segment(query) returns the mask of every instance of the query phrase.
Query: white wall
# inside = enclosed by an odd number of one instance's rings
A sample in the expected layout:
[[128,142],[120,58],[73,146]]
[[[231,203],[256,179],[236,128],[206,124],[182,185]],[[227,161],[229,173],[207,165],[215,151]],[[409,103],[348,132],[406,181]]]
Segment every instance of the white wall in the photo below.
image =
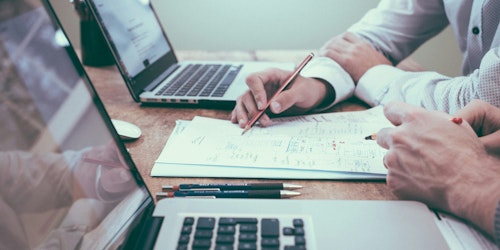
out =
[[[318,49],[328,38],[340,33],[357,20],[369,9],[375,7],[379,0],[353,0],[349,1],[341,0],[151,0],[175,49],[184,50],[196,49],[216,51],[221,50],[285,49]],[[451,30],[447,29],[437,37],[427,43],[412,56],[425,67],[450,76],[460,75],[460,67],[461,57]],[[68,1],[52,0],[61,16],[72,41],[75,45],[79,46],[78,28],[76,16]]]

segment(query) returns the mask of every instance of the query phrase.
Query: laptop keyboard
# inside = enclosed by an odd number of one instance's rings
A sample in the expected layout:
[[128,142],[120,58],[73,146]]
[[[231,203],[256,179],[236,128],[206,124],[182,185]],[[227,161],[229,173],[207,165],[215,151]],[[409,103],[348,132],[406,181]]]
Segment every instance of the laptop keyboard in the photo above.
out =
[[191,96],[214,97],[222,97],[229,87],[242,67],[242,65],[235,66],[228,64],[190,64],[186,67],[169,82],[156,93],[157,96]]
[[[306,245],[304,225],[304,220],[299,218],[289,218],[290,220],[286,226],[280,225],[280,219],[273,218],[233,217],[222,217],[217,219],[216,217],[185,217],[183,223],[178,242],[177,250],[190,249],[214,249],[218,250],[235,249],[283,249],[287,250],[306,249]],[[281,242],[282,237],[286,237],[287,243]]]

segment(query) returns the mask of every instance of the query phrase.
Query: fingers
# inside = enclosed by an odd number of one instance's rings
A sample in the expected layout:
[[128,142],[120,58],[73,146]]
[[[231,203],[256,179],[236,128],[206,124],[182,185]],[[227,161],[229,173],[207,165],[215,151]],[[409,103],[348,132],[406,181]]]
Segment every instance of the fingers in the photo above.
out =
[[[390,102],[384,106],[384,114],[386,117],[393,125],[398,126],[402,125],[408,112],[413,109],[413,106],[400,102]],[[393,128],[384,128],[377,132],[377,144],[386,149],[389,149],[393,144],[393,137],[394,131],[398,129],[398,127]]]
[[255,73],[248,76],[246,80],[247,85],[252,94],[256,104],[256,107],[260,110],[264,108],[268,101],[268,97],[269,97],[280,87],[282,82],[288,77],[291,72],[278,69],[269,69],[264,71]]
[[388,169],[388,166],[386,162],[386,155],[384,155],[383,160],[383,164],[386,169]]
[[423,108],[411,105],[406,103],[400,102],[392,102],[384,105],[384,114],[386,117],[393,125],[398,126],[405,122],[409,122],[413,120],[417,117],[419,113],[426,112]]
[[354,34],[350,32],[346,32],[344,33],[339,35],[332,38],[326,43],[323,46],[320,51],[320,55],[322,55],[321,52],[325,52],[330,49],[332,50],[336,50],[340,51],[345,49],[347,47],[352,44],[357,44],[355,43],[363,42],[363,40]]
[[[268,70],[252,74],[247,77],[246,82],[249,88],[246,92],[237,99],[235,107],[231,114],[231,121],[238,124],[242,129],[248,123],[249,119],[257,114],[261,110],[265,108],[268,99],[281,85],[282,79],[286,78],[290,73],[290,72],[278,69],[268,69]],[[259,120],[260,125],[267,126],[271,123],[270,119],[265,113]]]
[[385,129],[381,129],[377,134],[376,140],[377,144],[383,148],[388,149],[393,145],[392,140],[391,132],[396,128],[383,128]]
[[363,40],[353,33],[351,32],[345,32],[343,35],[343,39],[347,41],[347,42],[354,43],[360,42],[363,41]]
[[248,102],[243,101],[243,100],[251,98],[251,92],[247,91],[237,99],[236,104],[234,108],[231,113],[231,122],[239,124],[239,126],[243,128],[248,121],[248,112],[246,106],[249,106],[249,104],[244,104]]
[[457,117],[461,117],[467,121],[471,126],[474,130],[478,136],[483,136],[488,135],[495,132],[500,129],[500,109],[486,102],[478,100],[474,100],[461,110],[454,115]]
[[[242,128],[245,127],[249,120],[250,119],[259,112],[252,93],[249,90],[238,98],[234,109],[231,114],[231,122],[236,123]],[[263,126],[268,126],[271,122],[269,117],[265,114],[259,119],[259,123]]]
[[321,101],[319,100],[323,97],[315,96],[315,93],[326,93],[326,88],[322,90],[318,89],[324,84],[319,85],[314,81],[309,80],[299,76],[294,82],[291,88],[287,89],[284,91],[274,99],[270,106],[270,109],[273,113],[278,114],[288,110],[292,107],[295,107],[301,113],[308,110],[316,105],[317,101]]
[[481,142],[485,147],[488,152],[495,155],[500,155],[500,130],[498,131],[490,134],[479,138]]
[[[247,79],[247,83],[249,90],[239,97],[231,114],[231,122],[238,123],[240,127],[244,127],[248,121],[261,110],[266,108],[267,102],[276,92],[284,82],[290,76],[291,72],[278,69],[273,69],[261,72],[250,75]],[[276,96],[270,104],[270,111],[275,114],[279,114],[285,112],[290,115],[302,114],[321,104],[325,99],[330,97],[326,83],[316,79],[303,77],[299,75],[294,80],[291,86]],[[260,125],[267,126],[272,123],[268,115],[264,114],[259,120]]]
[[349,34],[345,33],[340,35],[336,36],[331,39],[326,43],[324,45],[320,50],[320,51],[319,55],[323,56],[328,57],[336,61],[340,61],[344,59],[345,50],[351,46],[352,46],[352,41],[354,41],[354,38],[350,37],[352,36],[356,37],[354,34],[350,33]]
[[480,137],[481,142],[489,153],[497,155],[500,153],[500,109],[486,102],[479,100],[474,100],[465,107],[454,115],[457,117],[461,117],[468,122],[476,134],[476,135]]
[[481,126],[486,115],[485,113],[487,112],[485,109],[484,103],[481,101],[474,100],[471,102],[462,109],[455,114],[454,116],[456,117],[460,117],[467,121],[475,131],[479,134],[482,126]]
[[392,63],[381,53],[374,48],[368,43],[353,33],[346,32],[331,39],[324,45],[320,51],[320,55],[328,57],[337,62],[352,78],[356,84],[362,76],[370,69],[378,65],[392,65]]
[[403,122],[404,112],[405,108],[404,106],[405,104],[401,102],[392,102],[387,104],[386,104],[383,111],[385,116],[393,125],[398,126],[402,124]]

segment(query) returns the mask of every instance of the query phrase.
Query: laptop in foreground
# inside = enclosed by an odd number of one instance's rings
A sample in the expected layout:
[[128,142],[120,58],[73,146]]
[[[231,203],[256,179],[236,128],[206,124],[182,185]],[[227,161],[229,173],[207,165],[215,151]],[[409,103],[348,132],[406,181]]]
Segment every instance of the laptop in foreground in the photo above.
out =
[[3,121],[0,125],[1,142],[0,209],[2,221],[0,225],[0,249],[189,249],[204,245],[206,249],[263,249],[267,247],[280,249],[445,249],[447,245],[437,227],[435,214],[421,203],[406,201],[273,200],[235,199],[198,199],[174,198],[161,200],[156,204],[114,127],[100,100],[60,27],[47,0],[0,0],[0,66],[1,75],[0,110]]
[[118,4],[111,0],[87,0],[81,4],[86,4],[91,10],[98,23],[115,59],[119,70],[134,100],[143,103],[197,105],[203,107],[232,108],[236,100],[247,88],[245,81],[246,77],[251,73],[275,67],[293,71],[293,63],[264,62],[204,61],[178,61],[174,50],[150,2],[151,1],[123,0]]

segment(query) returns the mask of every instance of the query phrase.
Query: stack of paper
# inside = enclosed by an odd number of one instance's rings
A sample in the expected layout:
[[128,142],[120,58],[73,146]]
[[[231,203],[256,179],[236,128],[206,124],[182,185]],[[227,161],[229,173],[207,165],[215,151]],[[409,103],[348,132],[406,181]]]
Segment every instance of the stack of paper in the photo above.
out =
[[265,128],[255,126],[242,136],[242,129],[229,121],[196,116],[192,121],[177,121],[177,125],[151,171],[151,176],[206,177],[308,179],[385,179],[386,170],[381,161],[385,152],[375,141],[365,140],[366,136],[392,125],[383,115],[382,106],[362,111],[328,113],[273,119],[273,125]]

